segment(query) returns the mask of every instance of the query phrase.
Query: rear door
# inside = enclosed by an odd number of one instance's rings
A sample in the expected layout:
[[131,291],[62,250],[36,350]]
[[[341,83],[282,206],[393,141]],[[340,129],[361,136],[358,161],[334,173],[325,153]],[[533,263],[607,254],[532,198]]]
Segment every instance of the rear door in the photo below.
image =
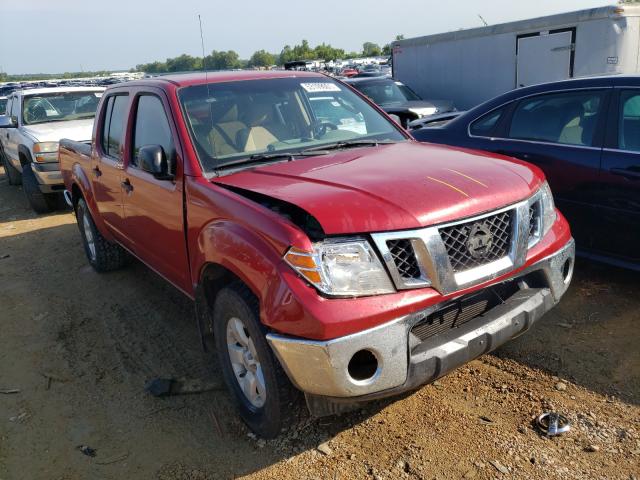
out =
[[101,217],[116,237],[120,240],[124,240],[123,227],[123,196],[121,184],[125,153],[125,134],[128,118],[130,98],[127,93],[114,93],[105,98],[100,117],[95,120],[99,122],[98,129],[99,138],[96,144],[96,155],[92,161],[91,179],[93,183],[93,192]]
[[[190,291],[190,279],[184,231],[182,167],[177,132],[172,121],[171,111],[163,90],[149,89],[142,91],[138,91],[134,99],[129,160],[123,172],[124,205],[127,239],[132,249],[138,257],[175,285],[187,292]],[[160,180],[139,168],[138,150],[144,145],[161,145],[174,174],[173,180]]]
[[[535,95],[518,100],[507,110],[492,138],[487,138],[473,146],[522,159],[540,167],[546,175],[558,207],[568,218],[574,235],[582,248],[590,248],[592,244],[592,228],[594,224],[594,207],[599,189],[599,173],[610,88],[553,92]],[[491,124],[493,119],[489,113],[472,124],[470,130],[472,134],[482,132],[483,122]]]
[[597,215],[600,226],[594,247],[603,253],[620,256],[640,264],[640,88],[616,88],[610,116],[606,147],[603,153],[601,179],[602,188],[601,203],[598,208]]
[[575,29],[568,29],[524,35],[517,37],[517,72],[516,87],[522,87],[566,79],[573,76],[573,66]]

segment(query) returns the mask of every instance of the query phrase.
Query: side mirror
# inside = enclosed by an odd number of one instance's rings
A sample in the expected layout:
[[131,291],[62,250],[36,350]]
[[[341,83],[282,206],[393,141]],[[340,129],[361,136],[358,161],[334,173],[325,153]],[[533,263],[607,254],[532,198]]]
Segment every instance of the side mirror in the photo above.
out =
[[11,117],[6,115],[0,115],[0,128],[15,128],[17,123],[15,120],[15,117]]
[[139,148],[138,153],[139,167],[144,171],[151,174],[156,178],[160,180],[170,180],[174,178],[169,172],[169,165],[163,148],[159,145],[146,145]]

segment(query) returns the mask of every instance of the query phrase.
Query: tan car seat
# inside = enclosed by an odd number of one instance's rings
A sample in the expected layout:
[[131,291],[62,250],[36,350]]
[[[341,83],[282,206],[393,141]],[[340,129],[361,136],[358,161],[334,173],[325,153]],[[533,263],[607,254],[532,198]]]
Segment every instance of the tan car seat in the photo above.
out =
[[238,119],[238,106],[234,104],[225,103],[220,105],[212,105],[212,115],[214,123],[209,134],[209,141],[212,147],[214,157],[228,155],[242,151],[237,145],[235,141],[238,132],[244,130],[248,127]]
[[265,126],[272,112],[272,106],[268,104],[255,104],[250,107],[244,119],[248,127],[238,132],[236,138],[236,142],[241,151],[248,152],[266,150],[269,145],[279,140],[271,130]]

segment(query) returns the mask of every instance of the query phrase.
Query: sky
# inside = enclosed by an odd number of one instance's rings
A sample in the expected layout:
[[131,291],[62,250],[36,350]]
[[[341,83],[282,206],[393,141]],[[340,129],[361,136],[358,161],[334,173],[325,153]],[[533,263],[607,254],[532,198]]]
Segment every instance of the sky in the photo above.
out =
[[238,1],[192,0],[0,0],[0,70],[11,74],[30,73],[59,73],[67,71],[128,70],[137,64],[166,59],[185,53],[196,56],[202,55],[197,14],[202,16],[206,52],[233,49],[243,58],[249,58],[254,51],[263,49],[276,53],[286,44],[293,45],[306,38],[312,46],[324,42],[349,51],[358,51],[367,40],[383,45],[394,39],[397,34],[404,34],[406,38],[481,26],[480,14],[490,24],[499,23],[612,4],[616,0],[454,0],[407,0],[388,2],[365,0],[244,0]]

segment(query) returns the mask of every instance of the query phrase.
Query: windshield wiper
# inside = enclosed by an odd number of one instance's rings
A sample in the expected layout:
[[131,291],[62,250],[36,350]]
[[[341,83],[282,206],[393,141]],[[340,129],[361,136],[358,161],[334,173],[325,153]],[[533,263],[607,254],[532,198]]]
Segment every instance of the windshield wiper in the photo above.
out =
[[317,152],[327,150],[332,150],[353,148],[364,147],[376,147],[380,145],[384,145],[397,143],[396,141],[386,140],[354,140],[350,141],[344,141],[338,142],[331,144],[308,148],[299,153],[313,152]]
[[246,158],[231,161],[220,164],[216,166],[216,169],[226,168],[243,165],[241,166],[259,163],[264,163],[273,160],[282,160],[293,161],[296,156],[316,156],[322,154],[321,152],[299,151],[301,152],[288,152],[272,153],[254,154]]

